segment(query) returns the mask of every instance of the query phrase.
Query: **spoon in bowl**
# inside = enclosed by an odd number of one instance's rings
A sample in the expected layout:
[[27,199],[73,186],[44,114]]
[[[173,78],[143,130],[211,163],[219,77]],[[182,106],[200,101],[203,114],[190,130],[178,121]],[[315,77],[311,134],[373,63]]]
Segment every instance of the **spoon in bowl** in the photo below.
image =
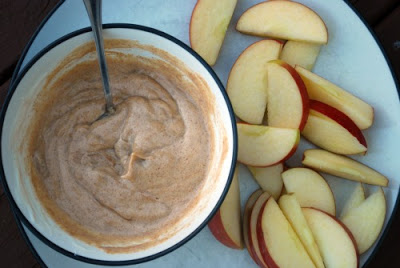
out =
[[102,13],[101,0],[83,0],[88,15],[90,20],[92,30],[94,35],[94,39],[96,47],[100,69],[106,103],[105,107],[105,111],[96,121],[104,118],[114,113],[115,112],[115,108],[113,103],[112,96],[110,89],[107,64],[105,56],[103,40],[102,31]]

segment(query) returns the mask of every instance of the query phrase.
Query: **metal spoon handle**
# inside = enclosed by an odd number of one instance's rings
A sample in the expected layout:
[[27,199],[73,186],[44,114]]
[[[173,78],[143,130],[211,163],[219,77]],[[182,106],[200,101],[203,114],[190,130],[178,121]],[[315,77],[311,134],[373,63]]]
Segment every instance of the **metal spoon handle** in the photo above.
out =
[[94,34],[95,43],[98,56],[99,63],[103,85],[104,92],[106,101],[106,113],[110,114],[114,112],[114,107],[112,99],[112,95],[110,89],[107,64],[104,51],[104,47],[102,33],[102,9],[101,0],[83,0],[90,20],[92,30]]

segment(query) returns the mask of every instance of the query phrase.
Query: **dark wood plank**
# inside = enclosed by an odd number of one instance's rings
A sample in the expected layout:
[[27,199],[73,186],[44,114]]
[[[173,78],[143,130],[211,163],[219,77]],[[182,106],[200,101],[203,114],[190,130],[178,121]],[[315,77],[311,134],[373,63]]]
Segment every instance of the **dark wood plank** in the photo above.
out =
[[0,231],[0,247],[1,251],[0,253],[1,267],[7,267],[11,268],[15,267],[32,267],[37,264],[37,263],[21,235],[18,228],[16,224],[7,199],[5,195],[0,196]]
[[23,49],[34,31],[49,11],[57,4],[58,0],[1,0],[0,3],[0,59],[0,84],[4,83],[11,75],[18,59],[21,54]]
[[367,268],[400,267],[399,245],[398,247],[400,235],[400,214],[398,210],[393,221],[386,237],[381,246],[378,250],[376,254],[372,259]]
[[393,66],[398,79],[400,80],[400,29],[399,31],[400,23],[400,4],[395,10],[391,12],[388,16],[377,25],[374,29],[384,48]]
[[373,26],[377,23],[399,4],[399,0],[354,0],[350,2],[354,5],[354,6],[361,14],[366,20],[369,24]]

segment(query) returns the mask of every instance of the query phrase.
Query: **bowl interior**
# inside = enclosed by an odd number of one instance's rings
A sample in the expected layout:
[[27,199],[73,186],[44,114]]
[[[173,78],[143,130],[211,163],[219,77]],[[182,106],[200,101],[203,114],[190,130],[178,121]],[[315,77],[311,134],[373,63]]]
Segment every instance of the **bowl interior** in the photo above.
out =
[[[117,28],[104,30],[104,39],[122,39],[137,40],[140,44],[153,46],[169,53],[182,61],[187,67],[201,76],[207,84],[215,98],[216,111],[224,129],[224,132],[216,131],[215,142],[216,146],[220,146],[218,142],[224,134],[228,145],[228,151],[223,159],[221,172],[217,179],[208,178],[203,189],[204,194],[194,209],[183,222],[182,228],[168,239],[155,246],[139,252],[119,254],[109,254],[74,238],[61,229],[47,214],[36,197],[32,184],[24,164],[25,151],[24,144],[25,134],[28,130],[28,124],[34,114],[33,109],[34,100],[45,82],[47,74],[57,66],[61,60],[77,47],[92,40],[92,32],[87,32],[66,38],[66,40],[57,42],[55,46],[41,56],[33,65],[29,65],[26,72],[16,85],[16,87],[6,112],[2,132],[1,151],[6,183],[17,206],[28,222],[45,238],[59,247],[73,254],[96,260],[111,261],[119,261],[136,260],[152,256],[178,245],[206,223],[217,207],[225,193],[230,183],[235,161],[236,149],[236,139],[234,119],[230,106],[223,88],[218,79],[208,66],[188,50],[173,41],[157,34],[139,29]],[[137,49],[128,49],[123,52],[148,57],[154,57],[150,53],[141,51]]]

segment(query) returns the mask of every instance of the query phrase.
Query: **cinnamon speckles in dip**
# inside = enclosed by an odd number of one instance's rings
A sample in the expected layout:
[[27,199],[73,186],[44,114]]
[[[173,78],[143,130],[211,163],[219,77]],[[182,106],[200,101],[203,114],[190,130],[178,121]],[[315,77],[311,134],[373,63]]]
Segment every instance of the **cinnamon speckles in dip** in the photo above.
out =
[[[117,111],[111,116],[95,121],[104,111],[104,99],[101,81],[93,45],[87,44],[75,50],[49,77],[35,104],[35,116],[29,132],[29,163],[32,181],[38,197],[48,213],[65,231],[77,238],[108,252],[131,252],[147,248],[168,238],[178,230],[178,222],[190,211],[200,196],[205,180],[212,174],[210,162],[215,161],[214,146],[215,125],[212,94],[204,81],[196,74],[188,70],[184,64],[166,52],[125,40],[108,40],[106,44],[111,86]],[[153,53],[156,57],[143,57],[130,55],[122,50],[136,48]]]

